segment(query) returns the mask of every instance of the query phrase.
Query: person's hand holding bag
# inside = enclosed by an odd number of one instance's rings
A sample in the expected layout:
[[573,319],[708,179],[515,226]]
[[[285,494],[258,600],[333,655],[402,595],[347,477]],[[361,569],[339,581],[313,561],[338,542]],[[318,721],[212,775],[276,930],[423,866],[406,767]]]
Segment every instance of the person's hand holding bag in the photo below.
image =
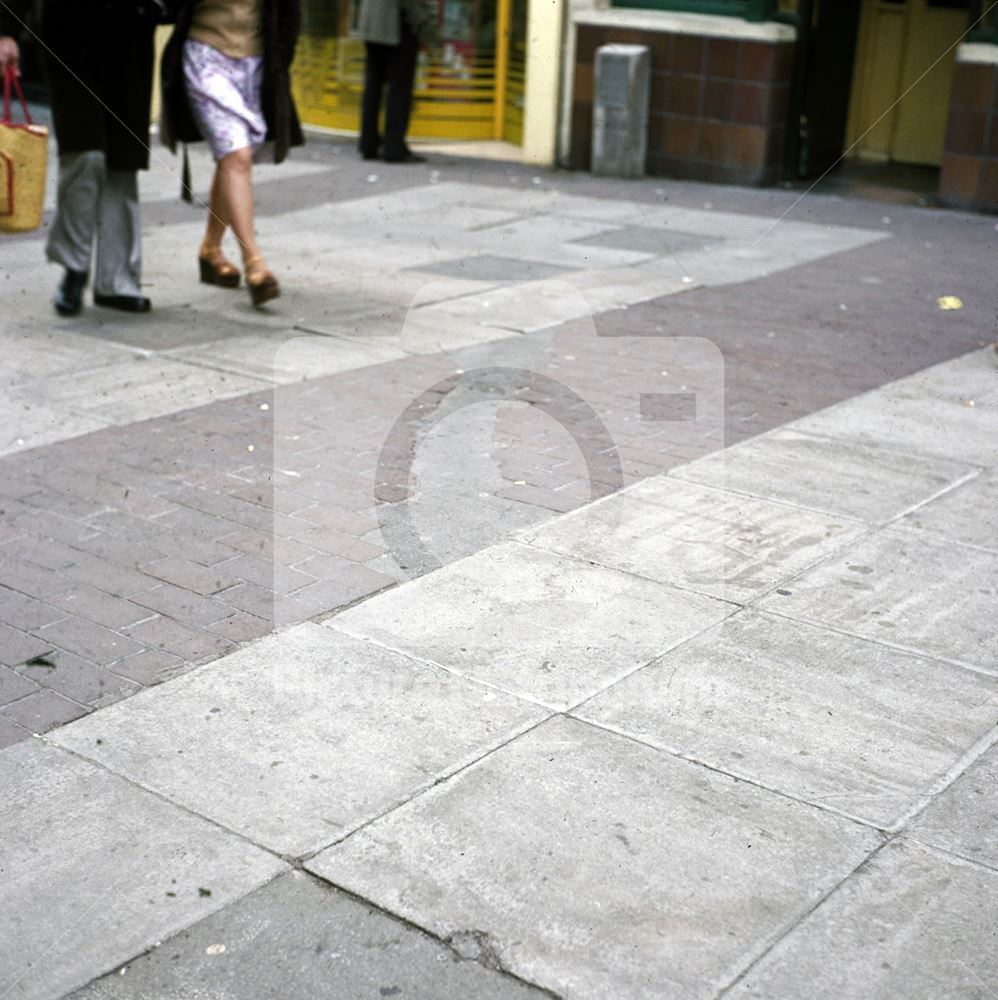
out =
[[0,78],[6,73],[8,66],[11,66],[16,74],[20,76],[19,63],[20,54],[18,45],[15,39],[9,36],[0,36]]

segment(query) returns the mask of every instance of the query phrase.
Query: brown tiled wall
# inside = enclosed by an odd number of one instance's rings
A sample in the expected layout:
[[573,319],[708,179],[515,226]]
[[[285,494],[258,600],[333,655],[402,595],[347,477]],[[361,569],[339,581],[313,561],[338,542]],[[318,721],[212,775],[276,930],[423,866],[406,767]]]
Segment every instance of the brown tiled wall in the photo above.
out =
[[571,132],[570,167],[586,171],[590,168],[593,103],[593,71],[596,48],[607,43],[641,44],[650,47],[652,70],[647,172],[654,175],[752,185],[772,184],[778,180],[793,56],[793,44],[717,38],[579,24],[578,28]]
[[980,63],[958,62],[956,66],[940,183],[940,196],[943,202],[950,205],[998,213],[998,66]]

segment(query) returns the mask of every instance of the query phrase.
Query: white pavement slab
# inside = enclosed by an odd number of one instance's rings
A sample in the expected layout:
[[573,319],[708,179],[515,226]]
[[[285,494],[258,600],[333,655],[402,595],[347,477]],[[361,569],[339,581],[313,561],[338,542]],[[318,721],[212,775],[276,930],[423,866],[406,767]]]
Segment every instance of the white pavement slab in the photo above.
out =
[[835,632],[745,611],[702,634],[576,709],[576,715],[660,748],[882,828],[895,825],[986,740],[997,737],[998,680]]
[[889,844],[863,869],[839,889],[724,996],[733,1000],[798,1000],[804,996],[818,1000],[928,1000],[991,1000],[998,980],[998,950],[994,946],[995,917],[998,912],[998,872],[986,870],[902,839]]
[[527,703],[468,682],[385,649],[309,623],[265,639],[160,688],[143,693],[51,735],[57,744],[106,765],[117,773],[272,850],[291,856],[307,855],[335,841],[542,720],[547,713]]
[[671,474],[676,478],[875,523],[888,522],[958,483],[977,476],[977,467],[939,459],[927,463],[924,458],[852,442],[800,433],[796,429],[781,428],[675,469]]
[[935,533],[952,541],[998,550],[998,470],[992,469],[940,496],[911,513],[900,522],[901,526],[915,528]]
[[[379,1000],[396,997],[400,1000],[550,1000],[549,995],[471,961],[455,961],[455,952],[419,931],[329,887],[301,871],[292,871],[128,964],[125,974],[113,972],[73,996],[71,1000],[296,1000]],[[224,953],[217,953],[217,945],[224,944]]]
[[96,766],[41,743],[29,741],[0,752],[4,805],[0,815],[0,841],[3,845],[3,875],[0,886],[0,994],[9,1000],[52,1000],[77,987],[270,880],[287,868],[280,860]]
[[909,832],[912,837],[998,871],[998,748],[992,748],[942,794],[910,825]]
[[857,522],[685,482],[669,477],[657,477],[637,484],[605,500],[520,534],[531,545],[741,604],[758,597],[859,537],[865,528]]
[[802,621],[825,625],[998,675],[998,553],[967,547],[924,533],[889,528],[864,540],[786,585],[785,593],[770,594],[760,602],[760,607]]
[[403,357],[404,352],[391,346],[316,335],[311,336],[290,331],[254,333],[218,341],[202,346],[185,348],[171,353],[172,358],[270,383],[288,384],[363,367]]
[[715,600],[510,542],[483,551],[344,612],[326,624],[438,665],[457,674],[563,711],[731,614],[735,608]]
[[309,862],[315,873],[445,937],[464,935],[515,973],[572,1000],[660,1000],[668,995],[707,999],[804,914],[880,842],[877,834],[850,822],[575,721],[559,717]]
[[929,458],[941,458],[990,467],[998,466],[998,367],[994,363],[994,351],[975,351],[961,358],[932,367],[924,372],[846,401],[796,422],[794,426],[799,431],[866,443]]

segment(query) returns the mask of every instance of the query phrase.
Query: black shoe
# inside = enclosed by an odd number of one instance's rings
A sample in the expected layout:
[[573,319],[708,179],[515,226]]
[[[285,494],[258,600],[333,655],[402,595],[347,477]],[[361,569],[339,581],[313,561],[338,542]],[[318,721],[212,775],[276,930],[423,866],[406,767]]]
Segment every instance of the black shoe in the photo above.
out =
[[426,162],[426,158],[411,151],[407,150],[399,157],[394,157],[384,156],[384,162],[389,163],[404,163],[417,164]]
[[94,293],[94,303],[99,306],[116,309],[124,312],[139,313],[148,313],[152,307],[150,299],[143,296],[121,295],[105,295]]
[[78,272],[66,268],[64,276],[53,298],[53,304],[58,314],[67,317],[78,315],[81,310],[83,302],[83,294],[88,278],[87,272]]
[[363,160],[368,161],[379,159],[378,152],[361,151],[361,156]]

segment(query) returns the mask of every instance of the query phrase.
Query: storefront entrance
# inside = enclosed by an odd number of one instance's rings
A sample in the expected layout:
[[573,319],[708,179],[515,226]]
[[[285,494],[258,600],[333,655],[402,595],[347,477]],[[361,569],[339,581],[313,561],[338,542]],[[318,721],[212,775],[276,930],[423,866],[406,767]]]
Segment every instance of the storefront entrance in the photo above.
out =
[[846,145],[855,147],[852,154],[862,158],[938,167],[942,163],[957,45],[967,30],[967,3],[949,0],[866,0],[862,7]]
[[[526,55],[526,24],[527,0],[439,0],[441,46],[432,53],[421,52],[415,88],[415,101],[410,133],[413,137],[455,139],[498,139],[518,144],[522,142]],[[340,130],[357,131],[364,74],[364,43],[355,33],[356,0],[303,0],[303,24],[294,71],[295,94],[301,116],[306,123]]]

